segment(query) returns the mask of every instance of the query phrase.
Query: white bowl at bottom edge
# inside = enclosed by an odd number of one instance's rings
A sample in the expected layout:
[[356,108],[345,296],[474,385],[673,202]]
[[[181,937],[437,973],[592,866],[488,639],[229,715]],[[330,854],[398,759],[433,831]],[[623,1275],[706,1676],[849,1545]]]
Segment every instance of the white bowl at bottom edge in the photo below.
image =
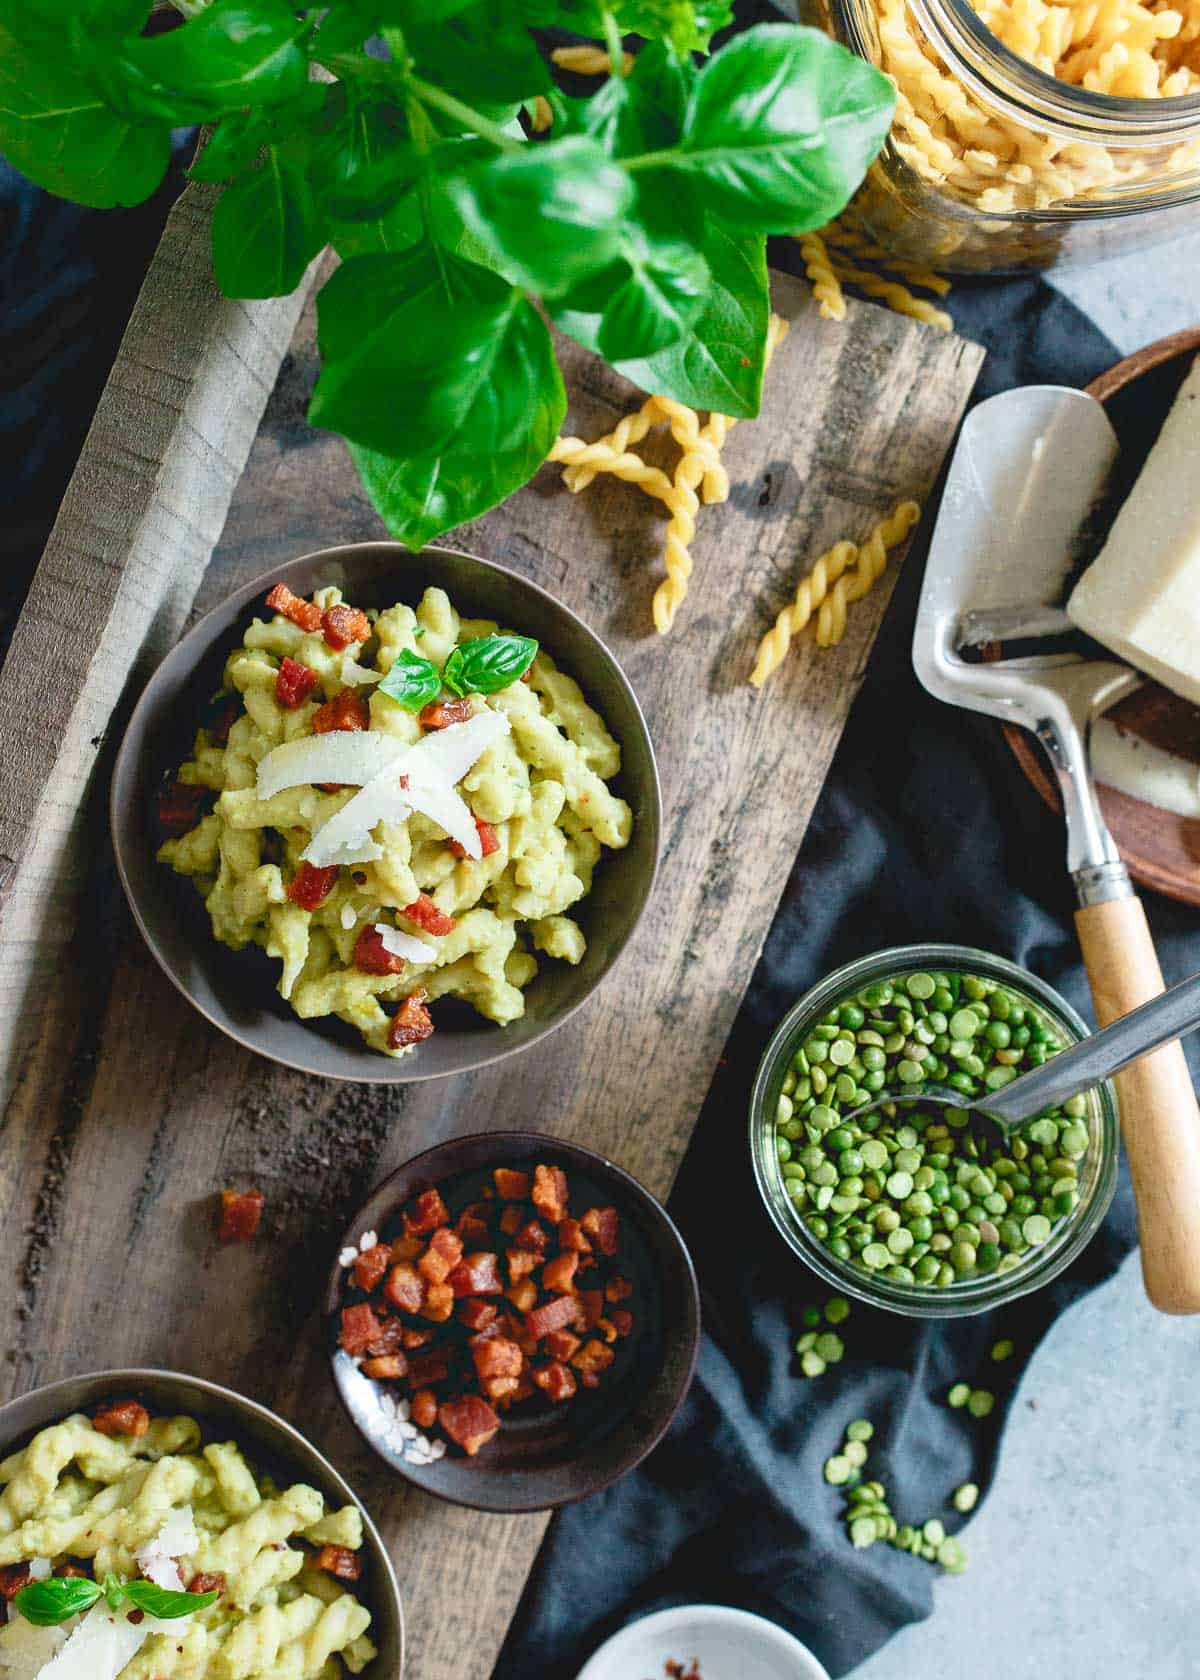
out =
[[800,1641],[775,1623],[746,1611],[719,1605],[691,1605],[667,1609],[632,1622],[604,1643],[582,1668],[576,1680],[665,1680],[667,1662],[697,1663],[701,1680],[830,1680],[825,1668]]

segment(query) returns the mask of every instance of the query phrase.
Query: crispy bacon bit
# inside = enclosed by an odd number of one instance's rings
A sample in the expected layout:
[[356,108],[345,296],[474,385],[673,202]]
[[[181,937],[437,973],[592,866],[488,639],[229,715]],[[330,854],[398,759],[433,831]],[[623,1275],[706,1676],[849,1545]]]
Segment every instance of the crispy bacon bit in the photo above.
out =
[[318,674],[310,668],[293,660],[285,654],[277,673],[275,687],[275,698],[280,706],[288,710],[297,709],[308,698],[319,682]]
[[404,1329],[401,1319],[389,1317],[383,1320],[379,1336],[368,1345],[367,1353],[373,1357],[387,1356],[400,1350],[404,1344]]
[[535,1309],[525,1318],[525,1330],[536,1342],[551,1332],[570,1328],[577,1323],[579,1315],[578,1298],[570,1295],[563,1295]]
[[394,1263],[419,1259],[426,1246],[419,1236],[406,1234],[391,1243],[391,1257]]
[[514,1203],[503,1208],[499,1220],[499,1228],[502,1234],[508,1237],[514,1236],[525,1220],[525,1210],[521,1205]]
[[421,1388],[431,1388],[446,1380],[449,1374],[449,1362],[447,1356],[439,1349],[435,1348],[419,1354],[409,1362],[409,1381],[414,1390]]
[[553,1360],[568,1361],[579,1348],[582,1339],[568,1331],[552,1331],[542,1339],[542,1345],[547,1355]]
[[580,1292],[579,1297],[583,1311],[584,1329],[591,1329],[603,1315],[604,1308],[603,1293],[601,1289],[591,1289]]
[[618,1275],[610,1279],[605,1288],[605,1300],[610,1303],[618,1303],[630,1298],[634,1292],[634,1286],[630,1281],[622,1276]]
[[531,1184],[530,1175],[526,1172],[501,1167],[494,1170],[493,1178],[498,1195],[504,1200],[513,1201],[520,1201],[528,1198]]
[[632,1332],[634,1321],[632,1313],[625,1309],[613,1309],[607,1316],[615,1329],[618,1337],[626,1337]]
[[413,1202],[409,1211],[404,1213],[404,1228],[408,1235],[423,1235],[450,1224],[449,1212],[439,1191],[435,1188],[421,1193]]
[[100,1408],[92,1417],[93,1427],[102,1435],[140,1438],[146,1434],[149,1427],[149,1413],[143,1405],[131,1398],[108,1403]]
[[425,1005],[428,994],[425,988],[419,987],[403,1000],[392,1018],[388,1035],[388,1043],[391,1048],[398,1049],[423,1041],[431,1036],[435,1029],[431,1015]]
[[421,727],[431,730],[439,730],[467,721],[473,714],[473,709],[469,700],[465,698],[450,700],[435,700],[424,707],[417,716]]
[[462,1239],[465,1248],[478,1249],[488,1240],[488,1228],[485,1220],[472,1209],[468,1209],[459,1217],[455,1229]]
[[567,1218],[560,1222],[557,1229],[557,1236],[560,1250],[585,1254],[591,1252],[591,1244],[578,1220]]
[[158,798],[158,816],[161,829],[168,837],[177,838],[189,832],[200,820],[205,803],[210,796],[210,790],[201,784],[185,782],[175,779],[161,789]]
[[320,1547],[311,1561],[313,1566],[317,1569],[330,1574],[339,1580],[355,1582],[360,1579],[362,1571],[362,1559],[356,1551],[341,1545],[326,1544]]
[[339,1340],[344,1350],[354,1358],[367,1352],[368,1348],[379,1340],[383,1328],[370,1303],[357,1303],[341,1309],[341,1327]]
[[616,1341],[618,1332],[608,1317],[602,1317],[598,1319],[594,1328],[605,1343],[610,1344]]
[[538,1254],[530,1250],[514,1248],[506,1256],[509,1272],[510,1282],[515,1283],[531,1276],[542,1262]]
[[429,935],[442,936],[454,931],[457,925],[455,918],[442,912],[428,895],[422,892],[415,901],[402,909],[400,913]]
[[367,923],[361,930],[356,941],[353,954],[353,965],[362,972],[378,975],[398,974],[404,968],[404,959],[384,947],[381,936],[374,924]]
[[537,1284],[529,1276],[513,1283],[505,1293],[507,1298],[520,1313],[527,1313],[536,1305],[538,1294]]
[[242,1192],[226,1189],[221,1192],[217,1236],[222,1243],[246,1242],[252,1240],[257,1233],[265,1204],[265,1195],[260,1191],[254,1190]]
[[516,1342],[503,1335],[488,1339],[477,1338],[472,1345],[472,1356],[480,1381],[509,1377],[516,1378],[522,1372],[523,1354]]
[[326,608],[320,617],[325,643],[339,652],[354,643],[365,643],[371,636],[371,625],[366,613],[341,603]]
[[[496,830],[493,825],[476,816],[474,820],[480,844],[482,858],[491,855],[500,850],[500,843]],[[451,839],[448,843],[450,849],[458,858],[466,858],[467,852],[459,841]]]
[[465,1395],[440,1404],[437,1417],[445,1434],[469,1456],[475,1456],[483,1446],[495,1436],[500,1426],[500,1419],[492,1407],[477,1395]]
[[440,1227],[434,1231],[427,1250],[418,1263],[418,1270],[430,1283],[439,1284],[444,1282],[453,1268],[462,1257],[463,1247],[461,1239],[447,1227]]
[[363,1361],[360,1368],[367,1377],[377,1380],[400,1380],[406,1376],[408,1369],[408,1362],[404,1354],[400,1351],[390,1354],[373,1356]]
[[384,1295],[391,1304],[400,1310],[415,1314],[421,1311],[426,1291],[426,1282],[409,1262],[393,1265],[384,1288]]
[[347,688],[317,708],[312,717],[313,733],[342,732],[358,732],[368,730],[370,721],[368,708],[365,702],[354,689]]
[[438,1400],[432,1389],[424,1388],[413,1394],[411,1402],[411,1420],[419,1429],[429,1429],[437,1422]]
[[547,1395],[550,1400],[560,1402],[573,1397],[577,1391],[576,1379],[572,1371],[564,1364],[556,1360],[533,1371],[533,1380]]
[[514,1235],[514,1248],[527,1250],[539,1255],[544,1255],[549,1241],[549,1235],[542,1225],[535,1219],[525,1222]]
[[317,867],[307,862],[302,862],[286,889],[286,895],[290,901],[307,911],[314,911],[322,904],[337,883],[340,866]]
[[551,1224],[556,1226],[568,1215],[568,1190],[566,1176],[560,1167],[538,1165],[535,1169],[532,1196],[533,1203]]
[[201,1594],[213,1592],[223,1595],[227,1589],[227,1579],[225,1574],[221,1572],[198,1572],[190,1581],[186,1590],[194,1594]]
[[421,1312],[422,1316],[439,1323],[448,1321],[453,1311],[456,1297],[453,1289],[449,1283],[434,1283],[429,1285]]
[[575,1288],[574,1279],[579,1261],[578,1254],[568,1252],[559,1255],[545,1264],[542,1274],[542,1285],[548,1291],[555,1293],[569,1293]]
[[474,1332],[479,1332],[496,1322],[499,1314],[499,1307],[478,1297],[470,1297],[460,1301],[456,1311],[457,1318],[465,1327]]
[[425,1347],[435,1339],[436,1331],[429,1328],[422,1329],[412,1328],[406,1328],[403,1333],[402,1341],[405,1351],[412,1351]]
[[358,1254],[353,1264],[354,1281],[359,1288],[368,1293],[374,1290],[381,1281],[391,1262],[390,1247],[386,1244],[376,1242],[371,1248]]
[[592,1208],[585,1213],[581,1221],[583,1230],[594,1241],[595,1245],[603,1255],[610,1257],[616,1254],[619,1242],[619,1218],[615,1209],[611,1207],[605,1208]]
[[12,1600],[18,1592],[33,1581],[31,1565],[27,1562],[0,1567],[0,1597],[8,1601]]
[[320,607],[294,594],[288,586],[282,582],[275,584],[264,600],[267,608],[282,615],[307,633],[312,633],[321,627],[322,612]]
[[492,1252],[480,1252],[465,1256],[452,1270],[447,1280],[457,1296],[496,1294],[504,1292],[499,1270],[498,1256]]
[[582,1348],[571,1358],[571,1365],[578,1371],[597,1375],[612,1365],[615,1357],[612,1348],[597,1340],[593,1339],[586,1342]]

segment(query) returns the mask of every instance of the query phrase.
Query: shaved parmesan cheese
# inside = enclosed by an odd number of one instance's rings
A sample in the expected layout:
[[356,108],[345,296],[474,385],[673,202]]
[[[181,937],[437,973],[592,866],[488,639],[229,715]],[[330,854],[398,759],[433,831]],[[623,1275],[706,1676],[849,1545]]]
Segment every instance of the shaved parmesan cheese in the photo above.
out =
[[0,1630],[0,1677],[4,1680],[38,1680],[51,1661],[65,1645],[69,1636],[70,1624],[48,1627],[38,1627],[18,1615]]
[[[370,840],[371,833],[380,822],[397,823],[409,814],[411,807],[401,783],[395,760],[371,780],[315,833],[301,857],[316,867],[326,867],[336,863],[372,861],[382,856],[382,847]],[[343,739],[363,738],[345,733]],[[330,779],[344,779],[339,775]]]
[[186,1618],[164,1621],[148,1616],[135,1625],[124,1613],[113,1613],[102,1600],[84,1616],[66,1642],[37,1673],[37,1680],[115,1680],[152,1634],[177,1630]]
[[340,920],[342,928],[348,931],[355,926],[357,919],[357,914],[352,904],[347,903],[342,906],[340,914]]
[[35,1557],[27,1564],[32,1581],[42,1581],[50,1578],[53,1572],[52,1562],[49,1558]]
[[182,1590],[183,1582],[177,1564],[178,1559],[191,1556],[198,1548],[200,1541],[195,1525],[191,1506],[187,1505],[170,1511],[158,1533],[135,1552],[135,1558],[143,1575],[157,1585],[168,1590]]
[[374,927],[385,949],[391,953],[407,960],[419,963],[437,956],[436,948],[410,935],[385,924],[375,923]]
[[287,788],[311,784],[334,783],[364,786],[407,750],[403,742],[379,731],[332,730],[325,733],[302,737],[285,743],[265,755],[257,769],[257,796],[266,799]]
[[412,807],[435,822],[453,839],[458,842],[469,857],[479,859],[482,855],[482,846],[472,812],[451,785],[429,782],[411,781],[407,796]]
[[462,723],[429,733],[409,749],[402,769],[411,779],[456,785],[486,750],[509,731],[509,721],[503,713],[488,708]]

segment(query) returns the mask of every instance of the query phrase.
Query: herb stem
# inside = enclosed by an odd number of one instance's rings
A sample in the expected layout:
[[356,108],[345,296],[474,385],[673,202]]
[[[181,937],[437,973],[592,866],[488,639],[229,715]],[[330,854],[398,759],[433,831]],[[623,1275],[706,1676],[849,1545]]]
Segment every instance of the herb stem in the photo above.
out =
[[392,25],[383,28],[381,32],[383,39],[389,50],[392,60],[398,69],[403,70],[409,62],[409,55],[406,41],[403,30],[399,26]]
[[515,151],[521,143],[508,134],[498,125],[452,95],[418,77],[408,76],[407,86],[423,103],[442,111],[503,151]]
[[611,74],[618,77],[624,77],[626,73],[623,43],[616,15],[608,6],[603,6],[602,14],[605,37],[611,63]]

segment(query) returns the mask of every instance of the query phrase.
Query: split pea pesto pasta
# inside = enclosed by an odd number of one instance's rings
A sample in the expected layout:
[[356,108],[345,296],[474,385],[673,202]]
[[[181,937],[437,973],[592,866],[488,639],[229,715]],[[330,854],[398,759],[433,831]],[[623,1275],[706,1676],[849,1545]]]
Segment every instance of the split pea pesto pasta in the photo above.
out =
[[236,950],[255,943],[280,962],[279,993],[303,1020],[337,1016],[383,1054],[403,1056],[435,1029],[427,1004],[458,997],[501,1027],[519,1018],[541,958],[578,964],[587,946],[573,909],[587,894],[603,851],[629,844],[633,813],[608,785],[621,769],[620,747],[575,682],[529,639],[460,615],[443,590],[428,588],[416,609],[402,603],[371,613],[347,605],[334,587],[303,600],[279,584],[266,597],[273,616],[254,620],[226,663],[223,684],[196,736],[193,753],[160,797],[161,861],[192,879],[204,898],[215,939]]
[[48,1663],[63,1680],[318,1680],[365,1672],[375,1656],[369,1611],[352,1589],[361,1574],[362,1518],[357,1506],[328,1510],[320,1492],[304,1483],[280,1488],[249,1461],[234,1442],[204,1441],[199,1423],[186,1416],[151,1419],[138,1401],[122,1400],[43,1428],[25,1447],[0,1463],[0,1588],[8,1615],[0,1631],[0,1680],[36,1680]]

